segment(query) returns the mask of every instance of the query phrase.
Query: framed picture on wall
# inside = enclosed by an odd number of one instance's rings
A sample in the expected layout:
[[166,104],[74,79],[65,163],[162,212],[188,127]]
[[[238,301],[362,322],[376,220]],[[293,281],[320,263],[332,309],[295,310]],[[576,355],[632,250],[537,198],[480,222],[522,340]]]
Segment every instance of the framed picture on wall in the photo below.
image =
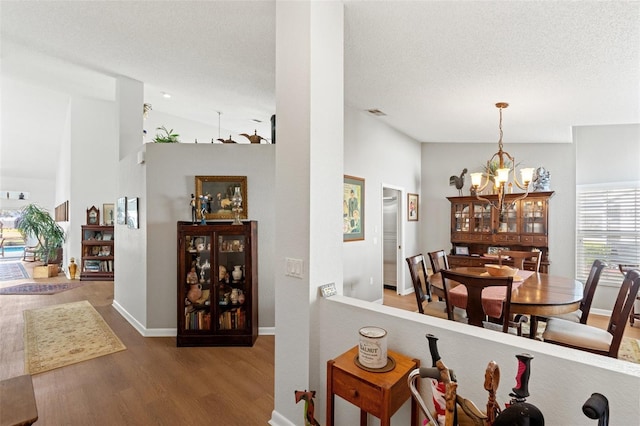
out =
[[133,229],[139,228],[138,213],[138,197],[132,198],[127,198],[126,219],[127,227]]
[[407,221],[418,221],[419,215],[419,194],[407,193],[407,207],[408,205],[407,214]]
[[104,225],[113,225],[114,223],[114,205],[113,203],[105,204],[107,203],[103,204],[103,219]]
[[203,215],[206,220],[234,219],[234,214],[232,207],[232,198],[236,188],[240,188],[240,192],[242,197],[242,210],[240,213],[240,219],[248,219],[248,207],[247,176],[195,176],[195,196],[199,218]]
[[343,200],[343,241],[351,241],[364,240],[364,221],[365,217],[364,190],[365,179],[352,176],[344,175]]
[[117,224],[121,224],[122,225],[126,223],[126,201],[127,201],[126,197],[121,197],[117,199],[116,209],[116,218]]

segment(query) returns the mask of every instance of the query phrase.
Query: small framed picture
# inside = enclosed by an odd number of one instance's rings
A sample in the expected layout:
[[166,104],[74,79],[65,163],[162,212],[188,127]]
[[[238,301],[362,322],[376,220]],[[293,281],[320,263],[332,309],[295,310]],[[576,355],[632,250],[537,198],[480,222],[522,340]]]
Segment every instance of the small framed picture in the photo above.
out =
[[456,246],[455,249],[455,255],[469,256],[469,248],[465,246]]
[[113,225],[114,223],[114,205],[115,204],[112,203],[108,204],[103,204],[103,219],[104,225]]
[[117,205],[116,216],[117,224],[121,224],[122,225],[126,223],[126,204],[127,200],[126,197],[121,197],[117,199]]
[[348,175],[344,175],[343,190],[343,242],[351,241],[364,240],[365,200],[365,179]]
[[408,208],[407,213],[407,221],[418,221],[419,215],[419,194],[407,193],[407,204]]
[[138,197],[132,198],[127,198],[126,216],[127,220],[126,221],[128,228],[135,229],[139,228],[138,211]]

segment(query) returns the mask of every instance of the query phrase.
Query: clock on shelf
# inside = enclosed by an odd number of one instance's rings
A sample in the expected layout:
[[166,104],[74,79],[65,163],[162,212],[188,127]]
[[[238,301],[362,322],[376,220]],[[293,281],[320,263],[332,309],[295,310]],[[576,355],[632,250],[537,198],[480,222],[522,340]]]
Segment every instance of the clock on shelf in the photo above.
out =
[[94,206],[90,207],[92,208],[87,209],[87,224],[90,225],[99,225],[100,221],[100,211]]

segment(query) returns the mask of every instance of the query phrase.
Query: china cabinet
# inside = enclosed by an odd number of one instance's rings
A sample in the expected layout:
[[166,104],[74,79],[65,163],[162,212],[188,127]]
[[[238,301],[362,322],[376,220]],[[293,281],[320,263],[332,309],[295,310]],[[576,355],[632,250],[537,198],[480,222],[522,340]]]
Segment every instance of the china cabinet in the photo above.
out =
[[177,346],[252,346],[257,338],[258,332],[258,287],[257,230],[258,226],[256,221],[243,221],[241,225],[234,225],[230,222],[207,222],[203,224],[193,224],[189,222],[178,222],[177,227],[178,248],[177,265]]
[[[525,199],[517,200],[522,194],[505,194],[505,207],[502,212],[492,207],[490,203],[480,200],[473,196],[447,197],[451,204],[451,232],[452,254],[448,256],[449,267],[468,266],[482,266],[486,263],[494,263],[497,257],[496,253],[500,248],[529,251],[540,251],[542,258],[540,272],[548,272],[550,264],[548,246],[548,228],[549,200],[554,194],[550,192],[531,192]],[[497,195],[482,196],[497,204]],[[452,253],[466,252],[468,247],[469,256],[456,255]],[[462,246],[466,250],[459,250]],[[525,263],[525,269],[529,264]],[[508,260],[503,263],[509,264]]]

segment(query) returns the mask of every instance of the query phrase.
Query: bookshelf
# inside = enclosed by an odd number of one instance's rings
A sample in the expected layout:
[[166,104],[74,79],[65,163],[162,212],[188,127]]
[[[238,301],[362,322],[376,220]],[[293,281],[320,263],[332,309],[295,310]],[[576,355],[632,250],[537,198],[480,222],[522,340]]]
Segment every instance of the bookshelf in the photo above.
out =
[[92,280],[96,281],[105,280],[109,281],[114,279],[114,260],[115,256],[114,235],[114,226],[88,225],[82,225],[82,254],[80,266],[80,280]]

